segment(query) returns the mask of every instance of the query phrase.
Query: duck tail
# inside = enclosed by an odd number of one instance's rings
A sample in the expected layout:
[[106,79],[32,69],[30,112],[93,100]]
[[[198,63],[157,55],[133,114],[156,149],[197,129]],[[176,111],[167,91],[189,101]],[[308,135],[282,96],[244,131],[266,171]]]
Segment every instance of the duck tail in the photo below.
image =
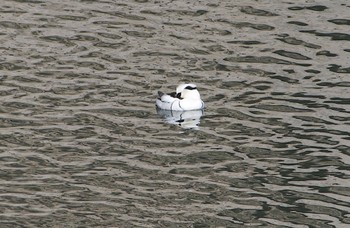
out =
[[158,99],[159,99],[165,94],[163,92],[159,91],[158,92]]

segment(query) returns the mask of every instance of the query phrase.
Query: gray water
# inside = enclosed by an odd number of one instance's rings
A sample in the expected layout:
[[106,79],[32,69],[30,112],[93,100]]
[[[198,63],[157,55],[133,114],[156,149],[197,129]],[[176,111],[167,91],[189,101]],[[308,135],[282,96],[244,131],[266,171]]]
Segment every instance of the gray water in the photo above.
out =
[[[350,4],[348,0],[326,1],[256,1],[252,0],[224,1],[167,1],[137,0],[133,1],[63,0],[1,0],[0,8],[0,227],[296,227],[350,227],[350,57],[350,22],[349,18]],[[207,108],[189,127],[175,121],[169,121],[154,108],[157,91],[171,92],[182,82],[193,82],[197,85]]]

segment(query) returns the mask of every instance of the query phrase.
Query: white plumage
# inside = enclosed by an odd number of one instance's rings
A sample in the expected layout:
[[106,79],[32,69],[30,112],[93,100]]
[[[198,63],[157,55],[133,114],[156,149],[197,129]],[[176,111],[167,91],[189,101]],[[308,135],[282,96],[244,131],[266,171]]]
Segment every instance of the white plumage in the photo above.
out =
[[204,102],[201,100],[200,95],[195,84],[181,84],[176,88],[176,92],[175,92],[168,94],[163,94],[165,93],[159,91],[158,94],[158,98],[156,101],[156,106],[161,109],[167,110],[182,111],[195,110],[199,110],[204,108]]

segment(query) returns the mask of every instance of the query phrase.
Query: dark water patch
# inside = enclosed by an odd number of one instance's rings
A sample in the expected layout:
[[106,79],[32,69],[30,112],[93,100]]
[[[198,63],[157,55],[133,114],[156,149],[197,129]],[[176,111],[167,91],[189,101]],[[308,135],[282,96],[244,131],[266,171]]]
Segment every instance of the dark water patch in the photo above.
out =
[[269,85],[273,85],[273,83],[269,81],[264,81],[260,80],[262,81],[255,81],[249,84],[250,85],[256,87],[254,86],[260,85],[264,85],[268,84]]
[[225,46],[221,45],[211,45],[209,46],[204,47],[209,51],[212,52],[222,52],[226,50]]
[[17,90],[13,89],[12,90],[2,91],[0,91],[0,96],[8,96],[14,94],[14,92]]
[[317,132],[313,132],[313,130],[310,131],[314,133],[315,134],[310,134],[310,132],[307,132],[307,134],[303,133],[300,133],[297,131],[301,129],[296,128],[296,129],[288,133],[286,136],[290,137],[294,137],[298,139],[305,139],[313,141],[317,143],[317,144],[322,143],[320,144],[325,144],[333,146],[339,144],[339,142],[334,140],[333,139],[331,136],[322,135]]
[[63,66],[67,66],[69,70],[71,65],[86,68],[90,68],[96,70],[100,70],[98,71],[104,70],[106,69],[105,65],[100,63],[89,61],[79,61],[81,62],[73,61],[58,61],[59,64]]
[[[106,55],[101,52],[91,52],[85,55],[82,55],[79,57],[84,58],[95,58],[97,57],[109,62],[116,63],[114,64],[119,64],[126,63],[126,60],[124,59],[115,58],[115,57],[108,55]],[[76,77],[72,75],[74,79]]]
[[44,3],[46,2],[35,0],[12,0],[12,1],[20,3],[30,3],[37,4]]
[[167,10],[167,12],[174,13],[179,14],[177,15],[190,16],[195,17],[204,15],[205,14],[209,12],[206,10],[199,10],[195,11],[185,10]]
[[38,87],[26,86],[20,86],[18,87],[20,91],[22,91],[30,93],[45,93],[46,91],[45,89],[37,88]]
[[297,11],[298,10],[303,10],[304,8],[305,7],[298,6],[294,6],[292,7],[288,7],[289,10]]
[[[303,168],[311,168],[309,167],[317,168],[328,167],[332,166],[336,167],[340,167],[344,166],[344,164],[340,159],[336,157],[326,156],[318,156],[316,157],[309,157],[309,159],[307,161],[298,163],[300,164],[298,165]],[[328,170],[324,169],[319,169],[315,172],[313,172],[308,175],[314,175],[317,179],[321,178],[325,178],[330,175],[332,175]]]
[[207,55],[210,54],[210,53],[204,50],[203,50],[196,48],[189,48],[191,49],[187,49],[186,51],[193,54],[203,55]]
[[172,26],[178,26],[182,27],[191,26],[191,24],[190,23],[178,22],[162,22],[162,24]]
[[40,59],[41,61],[37,63],[35,63],[35,65],[39,65],[51,62],[55,62],[57,59],[55,57],[49,56],[33,55],[31,55],[30,58],[35,59]]
[[308,94],[305,92],[297,92],[299,93],[295,93],[290,96],[297,97],[301,97],[311,99],[323,99],[327,98],[323,95],[318,95]]
[[314,111],[307,109],[293,107],[285,105],[266,105],[260,104],[262,105],[254,105],[250,107],[258,109],[267,110],[281,112],[286,112],[290,113],[295,112],[314,112]]
[[263,123],[276,126],[283,126],[288,125],[286,126],[290,125],[286,123],[280,121],[279,118],[268,118],[254,117],[244,113],[235,110],[224,108],[220,108],[216,111],[221,115],[227,117],[229,117],[240,120],[250,120],[248,121]]
[[115,28],[117,26],[119,26],[127,24],[127,22],[117,21],[96,21],[92,22],[93,24],[102,25],[107,25],[108,27]]
[[179,57],[179,55],[175,53],[159,52],[145,51],[141,51],[143,52],[134,52],[133,55],[134,57],[147,56],[166,56],[175,57]]
[[232,70],[237,69],[237,67],[232,67],[227,65],[221,64],[219,64],[213,61],[208,61],[204,63],[203,62],[202,69],[205,70],[209,70],[226,71],[234,71]]
[[293,74],[296,72],[292,69],[283,69],[283,71],[289,73],[289,74]]
[[5,107],[9,107],[19,109],[23,109],[34,108],[35,106],[36,105],[26,103],[18,102],[5,102],[1,104]]
[[[335,120],[343,122],[348,121],[350,121],[350,117],[336,116],[329,116],[329,118]],[[350,122],[349,123],[350,125]]]
[[58,16],[54,16],[62,20],[66,20],[77,21],[85,21],[89,18],[83,16],[67,15],[56,15]]
[[101,32],[97,33],[97,34],[105,38],[114,39],[112,40],[117,40],[122,39],[122,36],[120,36],[116,34],[103,32]]
[[223,94],[215,94],[214,96],[210,96],[205,100],[208,102],[218,101],[225,98],[226,96]]
[[210,29],[206,29],[205,31],[216,34],[223,36],[231,35],[233,33],[228,30],[222,29],[212,28]]
[[240,41],[234,40],[236,41],[228,41],[227,43],[237,44],[248,45],[254,45],[265,44],[259,41],[252,41],[254,40],[250,41],[246,41],[242,40]]
[[313,6],[310,6],[305,8],[313,11],[323,11],[327,9],[328,9],[328,7],[321,5],[317,5]]
[[30,69],[31,68],[27,67],[25,62],[20,60],[16,60],[18,61],[6,62],[4,62],[0,63],[0,70],[7,70],[11,71],[22,70]]
[[24,14],[29,12],[22,10],[13,10],[15,9],[11,10],[13,9],[9,10],[6,10],[0,9],[0,13],[7,14],[5,13],[11,14],[15,14],[13,15],[20,14]]
[[[245,92],[234,98],[234,100],[238,102],[242,102],[246,104],[253,104],[257,103],[261,101],[261,99],[255,99],[251,98],[257,95],[262,94],[264,93],[260,92],[252,91],[249,91]],[[251,113],[253,113],[252,111]]]
[[251,68],[249,69],[241,69],[240,71],[244,73],[246,73],[250,75],[254,75],[262,77],[273,75],[275,74],[274,72],[262,70],[262,69]]
[[330,64],[329,67],[326,68],[328,69],[332,72],[341,73],[350,73],[350,67],[343,67],[339,65],[334,64]]
[[317,35],[315,36],[319,36],[323,37],[323,36],[327,37],[331,37],[331,40],[336,41],[342,40],[349,41],[350,41],[350,35],[345,33],[326,33],[318,32],[315,30],[300,30],[300,32],[305,33],[309,33]]
[[297,21],[290,21],[286,23],[297,25],[300,26],[308,26],[308,24],[303,22]]
[[125,47],[125,43],[116,43],[104,42],[100,41],[102,42],[97,42],[93,44],[93,46],[98,47],[106,48],[117,49],[124,47]]
[[239,29],[248,27],[251,28],[258,30],[266,31],[270,31],[275,29],[275,27],[269,25],[263,24],[257,24],[246,22],[232,22],[225,19],[219,19],[218,22],[221,22],[229,24],[234,27]]
[[234,62],[254,63],[273,64],[294,65],[305,66],[311,66],[311,64],[305,64],[292,62],[285,60],[272,57],[268,56],[245,56],[243,57],[228,57],[224,58],[225,61]]
[[304,116],[294,116],[292,117],[298,119],[308,122],[317,123],[330,124],[334,124],[333,122],[327,121],[316,117]]
[[69,38],[70,41],[87,41],[98,42],[99,40],[99,39],[93,36],[87,35],[76,35]]
[[[346,145],[340,145],[334,148],[338,150],[342,153],[343,153],[348,156],[350,155],[350,147]],[[342,170],[350,170],[350,168],[347,164],[346,166],[344,165],[342,166],[340,166],[339,169]]]
[[[326,129],[322,127],[323,128],[315,129],[309,129],[305,131],[308,132],[317,132],[324,133],[328,134],[326,133],[332,133],[330,134],[336,135],[343,136],[343,138],[347,136],[350,136],[350,133],[346,131],[336,130],[332,130]],[[326,149],[325,151],[321,151],[324,152],[328,152]]]
[[82,58],[89,58],[102,57],[103,55],[103,53],[102,52],[92,51],[94,52],[90,52],[86,54],[79,56]]
[[[101,118],[94,115],[88,114],[75,114],[74,117],[70,118],[65,118],[64,121],[69,125],[77,125],[86,126],[86,125],[103,127],[104,128],[109,130],[114,133],[112,134],[131,135],[135,135],[136,137],[136,131],[132,130],[127,126],[114,123],[106,119]],[[120,114],[125,116],[126,112],[123,113],[121,110],[117,110],[113,112],[115,113],[113,114]],[[93,136],[95,133],[90,131]]]
[[[107,72],[108,74],[113,75],[123,75],[128,77],[139,78],[143,78],[144,76],[145,75],[135,72],[119,71],[111,71]],[[160,74],[161,73],[162,74],[165,72],[161,70]],[[111,76],[114,77],[116,76]],[[117,85],[112,85],[115,86]]]
[[164,13],[162,12],[151,10],[147,9],[149,10],[145,9],[147,10],[141,10],[140,13],[153,15],[160,16],[164,15]]
[[19,29],[27,29],[31,27],[33,27],[33,25],[24,23],[8,21],[0,21],[0,27],[2,28]]
[[168,36],[173,37],[180,40],[191,40],[192,38],[180,36],[178,35],[174,35],[172,34]]
[[39,122],[38,121],[30,120],[21,119],[9,118],[0,118],[0,128],[12,127],[27,126],[40,126]]
[[295,45],[303,45],[303,46],[315,49],[320,49],[321,47],[321,46],[305,42],[301,40],[297,39],[293,37],[285,36],[287,37],[277,38],[276,39],[288,44]]
[[349,105],[350,103],[350,98],[345,98],[335,97],[331,97],[333,98],[329,98],[331,99],[323,102],[326,103],[342,104]]
[[333,87],[350,87],[350,81],[345,81],[343,82],[334,82],[336,83],[328,82],[322,82],[316,84],[320,86]]
[[283,82],[289,83],[290,84],[294,84],[299,82],[299,80],[297,79],[295,79],[288,77],[280,75],[272,75],[274,76],[270,76],[270,78],[279,80]]
[[[105,108],[106,109],[102,109],[94,110],[94,113],[104,113],[115,116],[125,117],[129,117],[142,118],[140,119],[147,117],[154,116],[153,109],[151,110],[153,111],[147,110],[147,111],[143,109],[134,109],[132,110],[124,108],[115,108],[111,109]],[[129,92],[132,93],[133,93],[133,91]],[[119,102],[122,103],[123,103],[123,101]],[[128,125],[125,122],[126,126]]]
[[64,140],[64,137],[73,137],[76,139],[82,139],[90,137],[96,136],[97,133],[93,130],[95,129],[91,127],[82,127],[82,128],[75,130],[67,130],[59,128],[49,128],[37,129],[33,129],[34,132],[38,132],[37,133],[49,138],[53,137],[54,140],[52,141],[59,141]]
[[[236,161],[235,161],[232,163],[226,164],[215,169],[215,171],[216,173],[225,172],[233,173],[244,172],[248,170],[249,168],[249,164],[246,163],[239,158],[235,158]],[[240,162],[237,163],[237,161],[238,161]],[[216,196],[215,198],[217,198]]]
[[317,74],[321,73],[321,71],[313,69],[307,69],[309,70],[305,70],[305,72],[310,73]]
[[[156,165],[167,166],[179,164],[185,165],[192,164],[218,164],[229,160],[236,161],[241,161],[242,159],[236,156],[232,153],[225,152],[219,151],[204,151],[200,152],[195,152],[185,156],[157,156],[155,157],[151,155],[141,155],[136,158],[140,160]],[[176,172],[174,169],[173,171],[169,171],[172,172]]]
[[328,9],[328,7],[321,5],[316,5],[312,6],[306,6],[308,7],[304,6],[306,7],[298,6],[288,7],[289,10],[298,11],[298,10],[302,10],[306,9],[314,11],[326,11],[324,10]]
[[334,57],[338,56],[338,55],[334,53],[330,53],[332,52],[325,50],[321,50],[323,51],[318,51],[316,54],[316,56],[321,56],[319,55],[323,56],[321,55],[329,57]]
[[263,91],[265,90],[269,90],[272,88],[270,86],[264,85],[258,85],[253,87],[255,88],[255,89]]
[[54,35],[50,36],[41,36],[40,39],[50,42],[52,42],[52,41],[64,44],[68,46],[72,46],[73,44],[74,43],[70,42],[69,38],[57,35]]
[[330,19],[332,20],[328,20],[328,21],[338,25],[350,25],[350,20],[348,19]]
[[315,76],[311,75],[306,75],[308,76],[303,77],[303,79],[308,80],[313,78]]
[[279,98],[276,93],[273,93],[271,94],[275,96],[273,97],[268,97],[263,100],[277,100],[286,102],[294,104],[300,104],[306,106],[311,110],[308,110],[312,112],[316,111],[312,109],[319,108],[326,108],[330,109],[331,108],[329,105],[323,104],[314,99],[316,98],[310,99],[311,98],[305,99],[300,99],[282,98],[284,97]]
[[245,6],[240,9],[241,12],[252,15],[259,16],[278,16],[278,14],[263,10],[254,8],[250,6]]
[[231,89],[236,88],[244,88],[248,86],[246,82],[238,81],[227,81],[223,82],[221,86],[220,87],[220,88],[224,88],[226,89],[231,88],[229,89],[233,88]]
[[[228,136],[244,136],[263,137],[270,137],[274,135],[266,132],[257,128],[256,128],[245,126],[241,124],[232,124],[227,127],[227,130],[226,130],[219,132],[220,134]],[[231,129],[233,130],[230,130]]]
[[[200,70],[208,71],[212,70],[223,71],[232,71],[230,70],[234,69],[229,66],[221,65],[219,64],[215,61],[206,61],[202,63],[201,62]],[[193,67],[197,66],[196,65],[196,63],[192,64],[194,65]]]
[[312,59],[308,57],[295,52],[293,52],[282,50],[277,50],[272,53],[275,53],[282,56],[298,60],[308,60]]
[[235,23],[234,26],[235,27],[239,28],[250,27],[257,30],[270,31],[275,29],[275,27],[269,25],[263,24],[255,24],[244,22],[242,23]]
[[101,59],[117,64],[122,64],[126,63],[126,60],[124,59],[117,58],[109,55],[105,55],[101,57]]
[[154,36],[154,33],[150,33],[135,31],[121,31],[124,33],[128,35],[128,36],[139,37],[146,38],[150,38]]
[[146,18],[142,16],[135,15],[122,12],[114,11],[108,11],[92,10],[92,12],[94,12],[102,14],[107,14],[113,16],[119,17],[124,19],[131,20],[139,21],[146,20]]

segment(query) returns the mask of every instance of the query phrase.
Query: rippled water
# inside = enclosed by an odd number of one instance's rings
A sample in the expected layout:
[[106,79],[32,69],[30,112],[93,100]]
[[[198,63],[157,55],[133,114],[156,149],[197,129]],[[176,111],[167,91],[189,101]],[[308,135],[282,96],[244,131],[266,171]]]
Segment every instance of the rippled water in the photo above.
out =
[[[0,4],[0,174],[0,227],[279,227],[350,227],[350,78],[350,37],[349,2],[344,0],[334,1],[214,1],[113,1],[83,0],[79,1],[3,0]],[[207,107],[204,113],[196,113],[186,123],[184,115],[172,116],[167,113],[156,113],[155,98],[158,90],[171,91],[181,82],[192,82],[197,84]]]

